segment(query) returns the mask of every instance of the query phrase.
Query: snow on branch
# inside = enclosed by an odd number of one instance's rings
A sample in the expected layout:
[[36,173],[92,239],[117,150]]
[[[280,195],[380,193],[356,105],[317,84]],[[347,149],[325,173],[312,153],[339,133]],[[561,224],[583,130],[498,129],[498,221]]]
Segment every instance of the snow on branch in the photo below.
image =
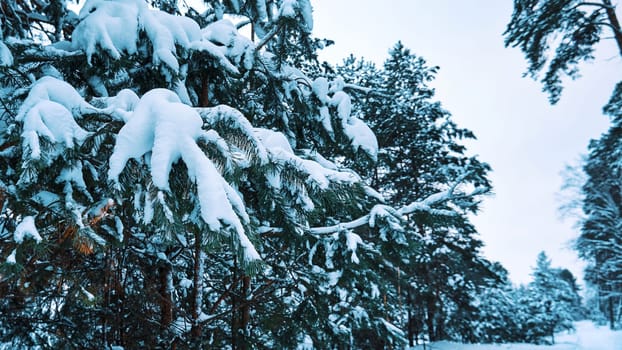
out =
[[10,50],[7,46],[3,41],[0,41],[0,67],[4,67],[11,66],[13,65],[14,59],[12,54]]
[[[431,195],[420,201],[417,201],[396,210],[391,208],[390,213],[397,214],[401,216],[413,213],[413,212],[422,211],[437,215],[447,215],[449,216],[456,215],[456,211],[433,208],[434,206],[454,199],[472,197],[484,194],[488,192],[490,188],[483,186],[477,187],[468,193],[455,193],[456,187],[465,180],[469,174],[467,173],[457,179],[455,183],[448,189]],[[330,226],[312,228],[307,231],[315,235],[325,235],[352,229],[366,225],[374,226],[378,217],[386,215],[388,208],[384,205],[377,205],[372,208],[371,213],[351,221]]]
[[42,238],[39,233],[35,225],[34,218],[33,216],[27,216],[19,223],[14,232],[14,241],[17,243],[22,243],[25,238],[29,237],[38,243],[42,242]]
[[41,155],[40,142],[40,137],[44,137],[54,144],[63,144],[68,148],[73,148],[75,143],[81,145],[89,133],[83,129],[75,122],[74,115],[79,116],[83,113],[91,113],[101,111],[86,102],[68,83],[51,77],[43,77],[34,83],[27,97],[19,109],[16,120],[23,123],[23,129],[22,133],[23,143],[31,151],[30,158],[39,159]]
[[[252,41],[239,33],[235,25],[226,19],[216,21],[201,29],[197,23],[188,17],[174,15],[158,10],[150,9],[146,2],[142,0],[123,1],[117,0],[88,0],[80,12],[81,21],[73,32],[71,49],[85,51],[89,65],[100,47],[111,59],[119,60],[123,54],[131,55],[138,52],[138,43],[141,31],[145,33],[153,48],[151,56],[154,64],[162,63],[175,72],[179,72],[180,66],[178,59],[191,50],[205,52],[217,61],[225,69],[232,74],[239,75],[238,65],[250,70],[254,63],[255,46]],[[177,47],[181,48],[179,53]]]
[[207,108],[194,108],[208,126],[217,130],[222,133],[221,137],[229,143],[234,145],[243,152],[245,153],[245,158],[260,165],[266,164],[268,160],[267,152],[263,144],[256,134],[256,131],[246,117],[238,110],[225,105],[219,105],[219,106]]
[[330,113],[328,107],[332,107],[336,109],[336,118],[339,122],[345,135],[350,139],[352,147],[355,151],[360,149],[366,153],[371,159],[376,160],[378,152],[378,143],[374,133],[363,121],[351,114],[352,104],[350,96],[343,91],[346,84],[341,77],[336,78],[335,80],[329,83],[327,79],[320,77],[313,81],[312,86],[312,91],[321,103],[319,119],[328,133],[332,136],[333,132]]
[[87,103],[82,97],[71,85],[64,81],[48,76],[44,76],[38,80],[33,84],[29,93],[19,110],[16,119],[18,121],[22,121],[27,113],[40,101],[50,101],[58,103],[68,110],[73,116],[78,117],[86,113],[97,113],[102,111]]
[[234,24],[230,20],[222,19],[210,24],[201,30],[202,42],[209,42],[213,44],[211,48],[216,48],[210,51],[211,53],[217,55],[213,50],[220,50],[220,53],[228,58],[234,65],[241,66],[248,70],[252,68],[254,64],[255,50],[255,46],[251,40],[240,34]]
[[128,121],[119,132],[113,152],[109,160],[108,179],[116,183],[120,174],[130,158],[139,159],[151,151],[150,170],[153,183],[160,190],[166,192],[170,190],[169,178],[173,163],[182,159],[188,170],[188,176],[197,184],[197,195],[200,206],[201,219],[214,231],[232,231],[236,233],[238,242],[244,253],[246,261],[260,260],[259,255],[245,233],[243,224],[249,224],[249,218],[243,201],[238,193],[221,175],[214,164],[198,146],[199,139],[219,141],[215,131],[208,133],[203,130],[203,120],[197,111],[191,107],[182,103],[175,93],[166,89],[153,89],[145,94],[138,102]]

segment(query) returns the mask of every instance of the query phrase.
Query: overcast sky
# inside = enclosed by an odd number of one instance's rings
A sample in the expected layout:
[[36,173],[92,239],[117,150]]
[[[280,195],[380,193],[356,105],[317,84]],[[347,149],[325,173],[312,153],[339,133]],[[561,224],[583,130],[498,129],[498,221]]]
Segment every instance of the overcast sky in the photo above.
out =
[[324,50],[320,58],[335,64],[351,53],[380,64],[386,59],[389,48],[400,40],[416,54],[425,57],[429,64],[441,67],[435,84],[437,97],[460,125],[474,131],[479,140],[468,144],[471,153],[476,154],[493,167],[492,179],[495,195],[485,200],[482,212],[472,219],[485,243],[484,253],[488,258],[501,262],[510,272],[510,276],[515,283],[527,283],[539,252],[543,250],[552,258],[554,266],[568,267],[577,276],[582,275],[582,265],[568,244],[578,234],[571,221],[563,222],[559,219],[557,195],[562,184],[560,173],[566,164],[575,163],[580,154],[586,154],[589,140],[597,137],[608,129],[609,121],[600,111],[610,96],[615,83],[622,79],[622,62],[611,40],[600,46],[595,63],[583,65],[581,79],[566,83],[562,99],[557,106],[550,106],[540,84],[522,76],[527,65],[519,49],[504,48],[502,34],[512,12],[512,0],[392,0],[382,1],[360,0],[314,0],[314,36],[332,39],[337,44]]

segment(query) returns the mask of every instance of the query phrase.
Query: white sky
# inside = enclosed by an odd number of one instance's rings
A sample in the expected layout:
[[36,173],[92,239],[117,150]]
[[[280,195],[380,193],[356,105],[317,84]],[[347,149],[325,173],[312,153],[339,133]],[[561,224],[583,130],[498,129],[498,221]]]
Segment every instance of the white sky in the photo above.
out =
[[453,115],[458,124],[475,132],[478,140],[468,144],[470,151],[491,165],[495,195],[485,200],[482,213],[472,219],[485,243],[484,253],[488,258],[501,262],[510,272],[510,276],[515,283],[528,283],[538,253],[544,249],[552,259],[554,266],[568,267],[577,277],[582,276],[582,264],[568,245],[578,235],[571,221],[561,222],[557,209],[561,203],[555,198],[562,184],[560,172],[566,164],[574,163],[580,154],[586,154],[588,141],[606,131],[610,121],[601,112],[617,81],[622,80],[622,62],[611,40],[602,45],[593,64],[583,65],[580,80],[566,82],[562,100],[555,106],[550,106],[540,84],[522,76],[527,64],[519,49],[504,49],[502,34],[512,12],[512,1],[486,0],[459,1],[453,0],[393,0],[381,1],[359,0],[313,0],[314,14],[314,35],[334,40],[337,44],[324,50],[320,58],[336,64],[351,53],[382,64],[389,50],[399,39],[414,53],[427,59],[429,64],[442,67],[435,83],[438,99]]

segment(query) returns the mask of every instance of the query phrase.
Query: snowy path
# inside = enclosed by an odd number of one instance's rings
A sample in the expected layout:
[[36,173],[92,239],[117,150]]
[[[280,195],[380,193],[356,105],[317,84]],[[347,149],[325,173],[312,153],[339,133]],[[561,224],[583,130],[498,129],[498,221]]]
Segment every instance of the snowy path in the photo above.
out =
[[[556,336],[556,344],[552,346],[540,346],[529,344],[462,344],[450,342],[439,342],[426,345],[425,350],[622,350],[622,331],[612,331],[606,326],[597,326],[589,321],[583,321],[575,323],[576,332],[571,334],[561,333]],[[412,348],[414,350],[424,350],[422,345]]]

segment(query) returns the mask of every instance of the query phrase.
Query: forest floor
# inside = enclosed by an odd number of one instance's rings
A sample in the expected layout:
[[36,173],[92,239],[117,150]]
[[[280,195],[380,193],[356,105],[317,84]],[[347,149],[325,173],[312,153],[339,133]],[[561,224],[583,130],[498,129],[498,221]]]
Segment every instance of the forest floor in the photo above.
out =
[[[600,326],[596,325],[590,321],[580,321],[575,324],[576,331],[572,333],[565,332],[557,334],[555,338],[556,343],[552,345],[514,344],[463,344],[451,342],[437,342],[425,345],[425,350],[622,350],[622,331],[611,331],[608,326]],[[423,350],[424,346],[420,345],[410,349],[415,350]]]

